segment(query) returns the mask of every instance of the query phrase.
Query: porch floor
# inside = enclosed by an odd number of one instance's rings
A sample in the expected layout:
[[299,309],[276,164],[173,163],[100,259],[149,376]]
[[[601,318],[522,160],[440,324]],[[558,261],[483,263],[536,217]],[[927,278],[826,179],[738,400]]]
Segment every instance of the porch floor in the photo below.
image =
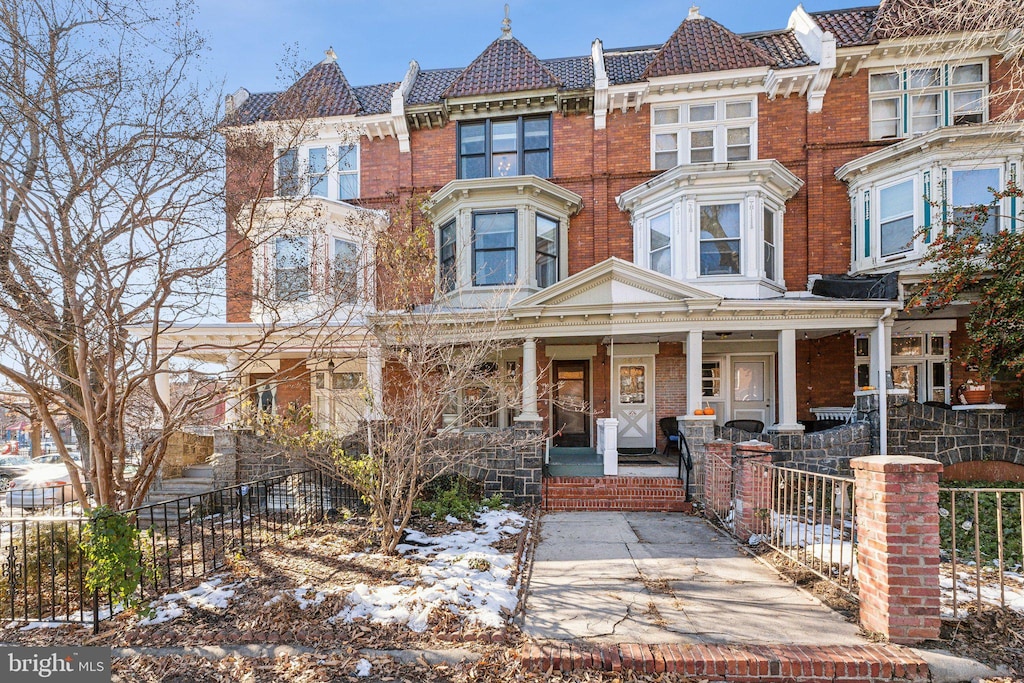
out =
[[[584,447],[551,447],[549,451],[548,472],[549,476],[566,477],[586,477],[603,476],[603,458],[595,449]],[[656,452],[640,453],[619,451],[618,463],[620,475],[635,476],[667,477],[676,476],[678,468],[678,456],[661,454]]]

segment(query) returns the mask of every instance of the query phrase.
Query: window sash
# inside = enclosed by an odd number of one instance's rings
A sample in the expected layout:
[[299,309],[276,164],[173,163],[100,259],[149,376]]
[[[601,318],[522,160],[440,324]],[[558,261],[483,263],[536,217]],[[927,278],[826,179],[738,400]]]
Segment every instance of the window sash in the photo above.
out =
[[439,233],[439,289],[443,292],[449,292],[454,289],[457,281],[456,262],[456,221],[453,219],[441,226]]
[[988,206],[988,216],[985,224],[981,226],[981,233],[994,236],[998,230],[998,215],[999,203],[988,189],[990,187],[998,189],[1002,186],[1000,168],[983,168],[981,169],[951,169],[951,199],[954,220],[962,221],[969,220],[977,211],[978,206]]
[[535,274],[537,286],[545,289],[559,281],[559,256],[560,225],[558,221],[537,213],[535,228]]
[[473,214],[473,286],[497,286],[514,284],[517,276],[517,246],[516,211],[498,211],[496,212],[479,212]]
[[280,152],[277,161],[277,196],[295,196],[299,194],[298,153],[297,149],[289,149]]
[[764,246],[763,261],[764,272],[767,279],[772,280],[776,280],[776,247],[775,224],[775,215],[773,211],[767,208],[763,208],[763,216],[762,233]]
[[700,272],[701,276],[714,275],[732,275],[741,273],[741,206],[737,203],[700,205]]
[[327,147],[317,147],[307,149],[307,180],[310,196],[328,197],[328,170]]
[[915,202],[914,180],[910,179],[879,189],[879,207],[880,255],[884,258],[912,251],[914,244],[915,220],[914,206]]
[[671,277],[672,272],[671,245],[671,215],[669,211],[649,218],[648,225],[649,252],[648,267],[652,270]]
[[359,252],[358,245],[354,242],[335,237],[333,246],[334,290],[339,301],[352,303],[359,299]]
[[986,94],[988,85],[985,62],[942,67],[920,67],[874,73],[869,76],[870,110],[870,131],[872,139],[884,139],[925,132],[946,125],[958,125],[983,122],[987,114]]
[[308,237],[290,236],[275,239],[275,269],[274,278],[276,298],[281,301],[301,301],[308,298],[310,291],[310,241]]

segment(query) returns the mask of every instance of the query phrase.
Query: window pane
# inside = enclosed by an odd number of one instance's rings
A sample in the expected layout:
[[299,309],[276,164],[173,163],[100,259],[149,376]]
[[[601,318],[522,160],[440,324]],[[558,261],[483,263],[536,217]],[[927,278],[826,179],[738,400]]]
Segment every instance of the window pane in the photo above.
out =
[[677,154],[674,152],[660,152],[655,154],[655,170],[663,170],[672,168],[676,166],[677,158]]
[[764,241],[773,244],[775,243],[774,228],[774,213],[766,207],[763,211],[763,219]]
[[930,340],[931,342],[931,355],[945,355],[945,337],[938,335],[932,335]]
[[475,124],[462,124],[459,129],[461,142],[460,153],[464,155],[469,154],[483,154],[485,151],[485,126],[482,122]]
[[693,122],[702,121],[713,121],[716,117],[716,104],[708,104],[706,105],[691,105],[689,108],[689,121]]
[[506,152],[492,155],[491,174],[492,177],[502,177],[514,175],[518,175],[517,168],[517,156],[516,152]]
[[470,179],[475,178],[481,178],[486,177],[486,163],[485,158],[483,155],[474,157],[462,157],[461,177]]
[[536,220],[536,275],[538,287],[547,287],[558,281],[558,265],[559,223],[539,214]]
[[881,223],[881,256],[889,256],[911,250],[914,234],[914,218],[909,217]]
[[864,337],[857,337],[855,345],[855,355],[857,356],[866,357],[870,355],[869,344],[869,339]]
[[880,190],[880,217],[884,221],[893,217],[902,216],[913,212],[914,198],[913,188],[914,180],[908,180],[902,183]]
[[338,149],[338,170],[343,172],[346,171],[355,171],[358,167],[358,146],[354,145],[341,145]]
[[718,205],[701,205],[700,210],[700,217],[701,239],[740,238],[740,233],[739,219],[740,215],[740,205],[735,203]]
[[479,286],[496,285],[505,285],[514,283],[516,274],[515,259],[515,250],[488,251],[478,251],[476,255],[476,270],[474,274],[474,284]]
[[857,367],[857,387],[871,386],[870,373],[870,366],[867,364],[859,364]]
[[276,238],[275,245],[275,294],[278,299],[284,301],[296,301],[306,299],[309,293],[309,247],[308,238],[302,237]]
[[752,116],[752,107],[751,102],[747,101],[743,102],[731,102],[726,104],[726,119],[745,118]]
[[546,150],[541,151],[534,151],[526,152],[524,156],[524,173],[527,175],[535,175],[542,178],[547,178],[550,174],[550,152]]
[[938,127],[940,123],[940,95],[936,94],[935,95],[913,96],[911,99],[911,107],[912,119],[911,131],[916,133],[932,130]]
[[661,170],[676,167],[678,160],[678,137],[676,133],[669,134],[657,134],[655,137],[655,169]]
[[915,69],[910,71],[909,84],[910,88],[921,88],[934,87],[940,85],[940,72],[938,68],[930,68],[926,69]]
[[619,403],[624,404],[644,404],[646,401],[646,395],[645,366],[641,365],[629,366],[622,365],[619,370]]
[[708,242],[701,242],[700,250],[701,275],[739,274],[740,240],[719,240]]
[[881,256],[887,256],[908,251],[912,246],[914,231],[914,180],[908,180],[894,186],[882,189],[879,193],[879,208],[881,239]]
[[690,138],[690,163],[704,163],[714,161],[714,131],[691,131]]
[[770,280],[775,280],[775,247],[771,244],[766,242],[764,245],[764,263],[765,277]]
[[537,286],[540,288],[545,288],[550,286],[558,281],[558,270],[556,258],[538,253],[536,259],[536,268]]
[[748,160],[750,157],[750,128],[735,128],[727,130],[727,161],[735,161]]
[[515,245],[515,215],[511,213],[497,213],[495,214],[477,214],[474,218],[476,247],[487,249],[511,247]]
[[655,152],[670,151],[675,151],[677,148],[677,134],[672,133],[670,134],[659,134],[655,135]]
[[980,123],[983,119],[983,108],[982,99],[983,95],[981,90],[969,90],[967,91],[957,92],[953,93],[953,108],[954,124],[959,125],[971,123]]
[[667,275],[671,275],[671,214],[667,212],[649,219],[650,265],[651,270]]
[[654,114],[654,124],[657,125],[674,124],[679,122],[679,108],[672,108],[670,109],[655,109]]
[[886,73],[872,74],[870,77],[870,92],[880,92],[896,90],[900,89],[899,75],[894,72]]
[[983,64],[975,64],[973,65],[963,65],[954,67],[952,71],[951,82],[954,85],[983,82]]
[[922,355],[922,341],[921,337],[916,336],[914,337],[892,337],[892,355],[904,357],[907,356],[918,356]]
[[491,125],[491,143],[493,152],[514,152],[517,148],[517,121],[506,121],[504,122],[493,122]]
[[334,239],[334,248],[335,293],[340,301],[356,301],[358,297],[358,283],[359,261],[358,248],[355,242],[339,239]]
[[347,391],[357,389],[362,383],[362,373],[356,372],[344,372],[340,373],[333,373],[332,378],[332,389],[336,390]]
[[353,173],[344,173],[339,176],[339,199],[343,200],[357,198],[359,194],[358,189],[358,175]]
[[550,148],[550,119],[546,117],[539,119],[524,119],[523,123],[524,127],[524,150],[538,150]]
[[875,100],[871,101],[871,135],[873,139],[879,139],[899,137],[901,133],[900,122],[900,100],[896,98],[886,98],[888,99]]
[[326,173],[327,165],[327,149],[324,147],[310,149],[308,153],[308,168],[310,191],[310,195],[327,197],[328,189],[328,178]]
[[439,237],[440,249],[439,270],[440,290],[446,292],[451,291],[456,285],[456,238],[455,223],[453,219],[441,227]]
[[990,206],[987,220],[981,228],[984,234],[995,234],[998,220],[995,199],[990,188],[998,189],[1000,185],[998,168],[958,171],[952,171],[952,198],[954,206],[954,220],[970,222],[973,226],[977,214],[975,208],[979,206]]

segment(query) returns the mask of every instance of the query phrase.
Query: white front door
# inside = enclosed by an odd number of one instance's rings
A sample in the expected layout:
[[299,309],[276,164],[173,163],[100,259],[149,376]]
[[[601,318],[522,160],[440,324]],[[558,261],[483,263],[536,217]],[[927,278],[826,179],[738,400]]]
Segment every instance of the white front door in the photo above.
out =
[[618,419],[618,447],[626,449],[655,449],[654,362],[653,356],[615,358],[613,370],[613,399],[612,416]]
[[768,425],[772,424],[773,418],[772,406],[774,394],[774,387],[772,379],[772,358],[768,356],[731,356],[731,380],[729,389],[731,393],[731,419],[753,419]]

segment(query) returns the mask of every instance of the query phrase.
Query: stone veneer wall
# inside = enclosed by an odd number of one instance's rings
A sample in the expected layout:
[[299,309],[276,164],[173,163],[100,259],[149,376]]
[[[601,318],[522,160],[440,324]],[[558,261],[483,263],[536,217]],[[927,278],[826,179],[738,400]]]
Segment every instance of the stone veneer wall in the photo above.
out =
[[170,435],[167,440],[167,449],[161,464],[161,474],[163,479],[169,479],[181,476],[184,469],[192,465],[206,464],[214,451],[214,437],[178,431]]
[[871,425],[864,423],[849,424],[823,431],[810,433],[768,433],[757,435],[741,430],[716,426],[715,431],[720,438],[737,443],[755,439],[773,445],[773,464],[823,474],[846,476],[851,474],[849,463],[851,459],[872,454],[871,447]]
[[969,461],[1000,461],[1024,465],[1024,413],[999,410],[987,410],[953,411],[912,402],[906,396],[890,395],[888,415],[888,442],[890,454],[911,455],[938,461],[945,465]]

